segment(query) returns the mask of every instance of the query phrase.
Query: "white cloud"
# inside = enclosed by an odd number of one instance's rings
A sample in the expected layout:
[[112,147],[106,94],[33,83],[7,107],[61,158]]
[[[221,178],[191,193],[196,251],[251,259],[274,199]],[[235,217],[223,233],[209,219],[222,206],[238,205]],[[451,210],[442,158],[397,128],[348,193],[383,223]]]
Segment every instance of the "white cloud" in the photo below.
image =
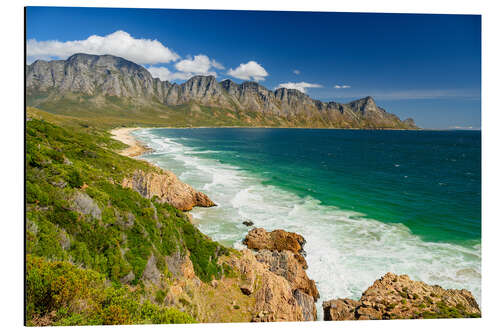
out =
[[183,72],[171,72],[168,68],[160,66],[154,67],[156,66],[151,66],[146,68],[151,74],[154,78],[158,78],[163,81],[184,80],[186,80],[195,75],[195,74]]
[[217,69],[222,70],[226,68],[224,66],[213,59],[211,61],[212,66]]
[[176,63],[174,66],[177,72],[171,72],[167,67],[159,66],[151,66],[147,68],[153,77],[168,81],[177,80],[186,80],[197,75],[210,75],[217,76],[217,73],[211,68],[223,69],[224,67],[219,63],[205,55],[200,54],[193,57],[189,57]]
[[246,80],[262,81],[268,76],[267,72],[261,65],[254,61],[250,61],[245,64],[241,64],[235,69],[231,69],[226,73],[229,75],[239,79]]
[[351,86],[349,85],[335,85],[334,88],[337,89],[342,89],[351,88]]
[[30,39],[27,43],[27,56],[31,59],[49,59],[51,58],[64,59],[76,53],[85,53],[101,55],[108,54],[122,57],[128,60],[141,64],[148,64],[167,63],[179,59],[179,55],[174,52],[157,40],[135,38],[125,31],[120,30],[105,36],[93,35],[84,40],[80,40],[61,42],[56,40],[48,41],[38,41],[35,39]]
[[219,69],[225,69],[222,65],[214,60],[210,60],[208,56],[200,54],[195,56],[193,58],[189,58],[182,60],[175,64],[175,68],[181,72],[190,73],[197,75],[212,75],[216,76],[215,72],[209,70],[213,67]]
[[293,69],[293,73],[296,75],[299,75],[301,73],[300,70],[296,69],[294,71]]
[[298,90],[304,93],[306,93],[308,88],[321,88],[322,86],[323,85],[304,82],[289,82],[287,83],[282,83],[276,88],[281,88],[294,89]]

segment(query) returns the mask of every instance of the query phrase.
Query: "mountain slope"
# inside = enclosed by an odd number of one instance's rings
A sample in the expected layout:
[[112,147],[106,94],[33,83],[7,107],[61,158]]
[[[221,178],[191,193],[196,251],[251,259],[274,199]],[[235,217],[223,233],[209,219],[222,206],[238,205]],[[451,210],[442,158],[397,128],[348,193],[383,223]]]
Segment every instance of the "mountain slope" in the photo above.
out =
[[219,83],[214,76],[195,76],[181,84],[172,83],[155,78],[143,67],[122,58],[109,55],[102,56],[83,54],[76,54],[65,60],[45,61],[39,60],[27,66],[26,81],[28,105],[36,106],[51,112],[83,116],[93,110],[99,110],[100,116],[113,116],[126,119],[132,117],[137,120],[149,119],[148,123],[158,120],[157,125],[167,124],[175,126],[256,126],[291,127],[356,128],[393,128],[412,129],[417,128],[412,119],[402,121],[396,116],[377,106],[372,97],[367,97],[345,104],[315,100],[295,89],[280,88],[272,91],[254,82],[245,82],[238,84],[228,79]]

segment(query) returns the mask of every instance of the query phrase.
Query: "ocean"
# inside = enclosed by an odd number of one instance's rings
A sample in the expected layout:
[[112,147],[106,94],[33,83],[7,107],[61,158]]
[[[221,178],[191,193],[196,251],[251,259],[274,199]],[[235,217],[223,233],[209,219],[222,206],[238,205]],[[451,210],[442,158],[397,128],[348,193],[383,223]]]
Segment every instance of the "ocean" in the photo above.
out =
[[143,129],[132,132],[137,138],[152,148],[154,152],[140,157],[154,164],[174,172],[181,180],[206,193],[219,206],[212,208],[195,208],[192,213],[203,233],[227,246],[243,249],[242,240],[249,229],[241,223],[247,219],[269,231],[279,228],[305,236],[309,277],[315,280],[321,296],[317,303],[318,315],[322,317],[321,302],[334,298],[359,298],[364,290],[387,272],[409,275],[413,279],[444,287],[470,290],[480,303],[481,297],[481,131],[391,131],[369,130],[293,129],[197,128],[193,129]]

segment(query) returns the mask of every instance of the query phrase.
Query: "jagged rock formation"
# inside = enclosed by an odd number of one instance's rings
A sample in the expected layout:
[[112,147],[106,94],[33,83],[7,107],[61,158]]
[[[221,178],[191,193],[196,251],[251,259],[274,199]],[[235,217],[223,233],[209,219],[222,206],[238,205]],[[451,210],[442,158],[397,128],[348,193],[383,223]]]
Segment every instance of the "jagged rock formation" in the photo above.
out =
[[301,235],[279,229],[269,232],[262,228],[254,228],[248,233],[243,242],[249,249],[258,250],[272,250],[281,251],[286,250],[292,252],[296,260],[302,265],[304,269],[307,269],[307,264],[304,257],[305,253],[303,246],[306,241]]
[[195,76],[181,84],[172,83],[155,78],[143,67],[119,57],[104,55],[75,54],[66,60],[45,61],[37,60],[26,68],[27,97],[41,94],[54,99],[61,98],[68,94],[82,94],[88,96],[110,96],[134,100],[141,103],[149,103],[154,102],[171,106],[185,105],[191,103],[228,110],[229,114],[236,112],[243,112],[250,125],[259,125],[256,114],[261,118],[271,117],[280,119],[289,126],[315,127],[368,128],[417,128],[411,119],[402,121],[395,115],[387,112],[376,105],[372,97],[367,97],[345,104],[315,100],[295,89],[280,88],[272,91],[254,82],[245,82],[238,84],[228,79],[218,83],[214,76]]
[[162,202],[166,202],[179,209],[185,211],[191,210],[194,206],[203,207],[211,207],[216,205],[204,193],[196,191],[190,186],[180,181],[175,174],[166,170],[157,169],[157,172],[152,172],[146,173],[141,170],[137,170],[129,177],[124,178],[122,182],[123,187],[133,189],[143,196],[149,199],[155,196]]
[[[256,250],[255,257],[256,261],[264,265],[264,267],[275,275],[284,278],[290,287],[290,291],[293,297],[293,301],[288,300],[287,302],[297,303],[301,311],[302,319],[307,321],[316,320],[317,316],[316,309],[314,304],[319,297],[319,293],[314,281],[309,278],[306,273],[307,265],[303,256],[304,252],[302,247],[305,242],[304,238],[299,234],[278,230],[268,232],[261,228],[255,228],[249,232],[244,241],[248,248]],[[247,282],[241,287],[242,291],[249,294],[253,293],[255,277],[249,272]],[[268,321],[273,320],[263,316],[253,319],[256,321]],[[244,272],[249,271],[245,267]]]
[[230,263],[231,267],[236,267],[241,273],[243,278],[240,284],[241,291],[246,295],[255,299],[255,304],[251,321],[256,322],[289,321],[301,321],[305,320],[302,313],[302,309],[294,296],[290,283],[283,277],[273,273],[264,264],[259,262],[251,251],[247,250],[243,250],[239,258],[233,257]]
[[[154,256],[149,257],[147,265],[141,278],[149,289],[164,288],[168,289],[163,302],[187,312],[203,322],[240,322],[245,321],[260,322],[316,320],[316,310],[313,297],[304,292],[291,282],[287,276],[292,276],[296,270],[288,266],[292,273],[282,274],[274,270],[265,262],[258,258],[259,253],[255,253],[250,250],[246,249],[225,257],[221,257],[219,263],[233,272],[219,279],[215,279],[208,283],[203,282],[195,276],[192,263],[189,259],[189,254],[182,255],[178,252],[166,258],[166,264],[171,275],[167,288],[164,284],[165,276],[156,269]],[[289,251],[285,251],[289,256],[289,260],[299,267]]]
[[419,281],[413,281],[406,275],[399,275],[388,273],[366,290],[359,301],[348,299],[335,299],[323,303],[324,320],[348,320],[395,319],[442,318],[480,317],[481,313],[478,304],[470,292],[465,290],[444,289],[437,285],[431,286]]

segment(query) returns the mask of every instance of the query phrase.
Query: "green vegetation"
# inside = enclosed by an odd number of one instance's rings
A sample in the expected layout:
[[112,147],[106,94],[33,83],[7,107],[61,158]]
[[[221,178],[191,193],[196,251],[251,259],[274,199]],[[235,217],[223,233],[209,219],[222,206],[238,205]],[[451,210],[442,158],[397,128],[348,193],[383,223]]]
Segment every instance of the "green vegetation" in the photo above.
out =
[[[220,257],[229,254],[229,250],[205,236],[191,224],[185,214],[168,204],[144,197],[132,190],[121,186],[122,179],[138,169],[150,172],[154,168],[145,162],[123,157],[113,151],[123,148],[123,144],[111,139],[108,133],[89,124],[84,126],[64,117],[50,115],[30,108],[26,128],[26,196],[27,206],[26,217],[27,235],[26,250],[31,261],[35,260],[37,264],[30,264],[27,273],[33,284],[28,294],[30,307],[27,311],[27,320],[35,325],[44,323],[37,320],[55,311],[57,315],[51,322],[67,325],[107,323],[122,323],[171,322],[170,315],[153,303],[161,304],[165,296],[161,291],[146,291],[142,277],[151,255],[155,257],[156,267],[163,279],[173,278],[166,266],[166,258],[175,254],[183,256],[189,253],[196,275],[203,281],[221,278],[228,270],[217,263]],[[76,283],[83,287],[89,283],[97,294],[121,293],[117,299],[140,300],[126,291],[130,284],[150,302],[124,308],[119,301],[108,303],[91,295],[69,292],[76,299],[57,301],[59,290],[51,289],[56,280],[63,284],[60,288],[80,288],[70,283]],[[86,302],[89,298],[104,314],[96,319],[93,311],[81,313],[68,303]],[[36,275],[31,269],[36,266],[44,267],[42,277]],[[111,283],[114,287],[108,290],[104,286]]]
[[403,298],[409,298],[409,296],[407,292],[402,291],[398,291],[399,295]]
[[56,326],[79,325],[154,324],[179,323],[195,323],[194,319],[188,315],[176,309],[157,305],[148,301],[140,302],[138,293],[130,291],[128,287],[115,284],[107,285],[105,276],[93,270],[79,268],[70,263],[61,261],[48,261],[42,258],[28,255],[26,259],[27,264],[26,288],[28,325],[52,325]]
[[455,307],[447,306],[443,301],[437,303],[437,311],[425,311],[421,313],[417,314],[416,318],[432,319],[443,318],[479,318],[482,316],[479,314],[466,312],[465,308],[463,304],[459,304]]

